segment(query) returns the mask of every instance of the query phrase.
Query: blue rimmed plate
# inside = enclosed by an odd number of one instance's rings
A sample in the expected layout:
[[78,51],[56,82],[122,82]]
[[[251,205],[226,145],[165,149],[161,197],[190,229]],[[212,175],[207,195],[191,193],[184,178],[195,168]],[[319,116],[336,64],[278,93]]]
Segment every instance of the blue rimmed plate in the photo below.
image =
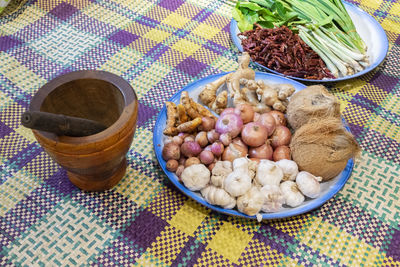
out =
[[[342,77],[334,79],[320,80],[307,79],[290,76],[286,76],[299,81],[318,82],[336,82],[351,79],[365,74],[371,71],[380,65],[385,58],[388,51],[389,43],[385,32],[379,23],[370,15],[355,5],[349,3],[343,2],[345,7],[353,21],[357,31],[368,47],[367,50],[367,54],[370,60],[370,65],[363,70],[352,75]],[[236,47],[243,53],[243,50],[240,38],[236,35],[240,33],[236,22],[233,18],[230,24],[230,32],[232,40]],[[284,75],[258,63],[254,63],[258,66],[270,72],[281,75]]]
[[[164,127],[165,129],[167,115],[165,105],[159,114],[154,127],[153,134],[153,145],[157,159],[161,167],[171,182],[180,190],[189,197],[203,205],[215,211],[230,215],[255,219],[257,217],[246,215],[234,209],[224,209],[218,206],[212,205],[205,201],[201,195],[197,192],[190,191],[183,184],[179,182],[178,178],[175,173],[171,172],[166,169],[166,163],[162,156],[163,141],[165,137],[163,134]],[[320,197],[313,199],[306,198],[306,200],[303,204],[296,208],[284,207],[281,211],[274,213],[261,213],[263,219],[274,219],[294,216],[308,212],[322,205],[336,194],[344,185],[350,176],[354,164],[352,159],[350,159],[347,164],[346,168],[335,178],[327,182],[321,183],[321,192]],[[198,101],[198,96],[205,85],[214,81],[227,73],[218,74],[206,77],[188,85],[178,92],[168,100],[177,104],[179,103],[180,97],[182,91],[188,91],[189,95],[195,100]],[[295,87],[296,91],[304,89],[306,86],[300,83],[278,75],[260,72],[256,72],[256,80],[263,80],[268,83],[276,84],[281,83],[291,84]],[[350,129],[346,126],[347,130]]]

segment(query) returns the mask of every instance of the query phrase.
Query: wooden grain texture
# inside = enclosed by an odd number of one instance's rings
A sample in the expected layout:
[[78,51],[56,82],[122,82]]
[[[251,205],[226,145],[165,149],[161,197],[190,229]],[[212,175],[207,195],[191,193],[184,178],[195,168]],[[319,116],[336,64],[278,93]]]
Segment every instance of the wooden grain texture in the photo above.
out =
[[138,104],[136,95],[132,87],[125,80],[111,73],[100,71],[78,71],[61,76],[51,81],[40,89],[31,102],[30,111],[42,111],[94,120],[109,127],[105,130],[93,135],[81,137],[60,136],[46,132],[33,130],[35,137],[48,154],[67,171],[71,182],[81,189],[91,191],[99,191],[111,188],[124,176],[126,167],[126,155],[132,142],[136,127],[138,111]]

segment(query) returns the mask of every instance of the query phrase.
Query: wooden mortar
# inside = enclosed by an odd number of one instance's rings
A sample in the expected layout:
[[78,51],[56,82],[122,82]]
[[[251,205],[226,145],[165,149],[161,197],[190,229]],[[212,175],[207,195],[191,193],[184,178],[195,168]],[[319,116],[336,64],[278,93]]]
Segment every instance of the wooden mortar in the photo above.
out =
[[93,120],[101,123],[107,127],[104,131],[92,135],[81,137],[58,136],[54,133],[32,130],[37,140],[47,153],[59,164],[67,170],[68,177],[72,183],[81,189],[91,191],[100,191],[109,189],[116,185],[124,175],[126,170],[126,155],[132,142],[136,127],[138,111],[138,104],[136,95],[130,84],[120,77],[109,72],[84,70],[73,72],[57,77],[39,89],[32,99],[30,106],[30,111],[41,111]]

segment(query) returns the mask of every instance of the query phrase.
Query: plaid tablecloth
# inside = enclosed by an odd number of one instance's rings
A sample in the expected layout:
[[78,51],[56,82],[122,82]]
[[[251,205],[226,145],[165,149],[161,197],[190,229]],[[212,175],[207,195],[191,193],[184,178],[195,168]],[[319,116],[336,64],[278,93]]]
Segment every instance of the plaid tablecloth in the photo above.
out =
[[[157,115],[166,100],[185,85],[208,75],[236,69],[238,52],[230,40],[229,31],[230,11],[235,2],[216,0],[138,0],[134,1],[124,0],[30,0],[16,12],[0,18],[0,265],[54,266],[97,265],[172,265],[250,266],[267,265],[292,266],[330,265],[335,266],[400,266],[400,82],[400,2],[393,0],[360,0],[354,3],[375,17],[386,31],[391,46],[384,64],[376,70],[362,77],[333,85],[332,90],[341,100],[341,110],[363,150],[356,162],[352,175],[343,189],[319,209],[297,217],[260,223],[256,221],[221,215],[203,207],[180,193],[168,180],[159,167],[152,148],[152,130]],[[20,125],[19,118],[27,108],[34,93],[48,81],[61,74],[80,69],[106,70],[121,76],[131,83],[137,92],[140,104],[138,126],[133,143],[128,155],[128,170],[122,181],[114,189],[101,193],[81,192],[68,181],[65,171],[52,161],[35,140],[31,132]]]

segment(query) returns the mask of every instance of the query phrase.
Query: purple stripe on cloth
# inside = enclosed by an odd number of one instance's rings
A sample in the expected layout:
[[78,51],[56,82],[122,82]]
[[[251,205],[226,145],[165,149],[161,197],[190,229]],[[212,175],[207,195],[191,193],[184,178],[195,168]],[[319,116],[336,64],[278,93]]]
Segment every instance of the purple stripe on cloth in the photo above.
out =
[[139,38],[140,37],[136,35],[131,33],[124,30],[121,30],[116,32],[109,37],[109,39],[124,46],[126,46],[133,42]]
[[180,7],[184,2],[185,1],[179,0],[172,0],[174,1],[168,0],[163,0],[157,5],[163,7],[171,11],[174,11]]
[[28,26],[23,28],[17,32],[15,34],[16,37],[26,41],[26,43],[34,42],[50,32],[57,27],[63,23],[52,16],[44,16],[33,22]]
[[162,43],[158,43],[147,52],[146,55],[151,58],[154,62],[158,60],[169,48],[163,44]]
[[23,43],[23,42],[17,39],[10,36],[0,36],[0,51],[5,51],[9,49],[19,45]]
[[79,10],[75,7],[67,3],[65,3],[63,2],[58,5],[49,12],[51,14],[62,20],[66,20],[72,16],[72,15],[78,11]]
[[147,104],[142,103],[141,104],[139,100],[139,108],[138,117],[137,126],[143,126],[149,119],[158,114],[158,110],[155,109],[146,105]]
[[141,16],[137,22],[146,26],[148,26],[154,28],[160,24],[160,22],[151,18],[143,16],[142,17]]
[[135,244],[139,245],[141,248],[146,249],[154,242],[156,238],[164,229],[168,223],[155,215],[146,209],[143,209],[140,213],[136,218],[122,233],[123,235]]
[[195,20],[199,22],[204,22],[211,14],[212,16],[212,12],[206,9],[201,10],[198,14],[196,14],[193,18],[193,20]]
[[176,68],[192,76],[196,76],[206,68],[207,68],[207,65],[203,63],[196,60],[189,56],[189,57],[184,60],[176,66]]
[[[379,105],[375,102],[359,94],[357,94],[351,99],[350,103],[360,106],[367,109],[368,110],[375,110],[379,108]],[[377,98],[374,99],[377,100]]]
[[399,82],[399,79],[390,76],[382,73],[380,72],[378,72],[371,78],[370,83],[373,84],[375,86],[379,87],[384,90],[388,92],[392,92],[396,86]]
[[388,256],[392,257],[395,261],[399,261],[400,263],[400,226],[399,224],[399,229],[395,229],[394,232],[393,236],[392,234],[392,239],[387,250],[387,256]]
[[13,130],[5,124],[4,123],[3,121],[0,121],[0,138],[2,138],[7,135],[11,133]]
[[348,123],[348,125],[352,134],[357,138],[355,139],[359,139],[361,138],[363,133],[365,129],[364,127],[350,123]]
[[10,165],[14,165],[14,167],[21,168],[24,166],[44,150],[42,148],[37,142],[34,142],[30,144],[25,148],[21,150],[14,156],[8,161]]
[[63,195],[69,195],[74,192],[79,190],[76,186],[71,183],[67,176],[67,174],[66,170],[60,167],[60,169],[52,175],[49,179],[45,180],[46,183],[53,188],[59,193]]
[[400,46],[400,34],[395,41],[395,44]]
[[226,51],[229,49],[225,47],[212,41],[208,40],[204,46],[208,49],[214,52],[219,55],[221,55]]
[[188,241],[183,248],[176,257],[174,261],[171,264],[171,266],[194,266],[197,262],[197,261],[205,250],[206,249],[206,245],[192,237],[193,236],[189,236],[189,240]]
[[119,237],[113,241],[97,258],[92,266],[107,266],[111,264],[118,266],[126,266],[134,264],[136,261],[144,251],[139,252],[131,242],[123,240],[127,238],[124,238]]

